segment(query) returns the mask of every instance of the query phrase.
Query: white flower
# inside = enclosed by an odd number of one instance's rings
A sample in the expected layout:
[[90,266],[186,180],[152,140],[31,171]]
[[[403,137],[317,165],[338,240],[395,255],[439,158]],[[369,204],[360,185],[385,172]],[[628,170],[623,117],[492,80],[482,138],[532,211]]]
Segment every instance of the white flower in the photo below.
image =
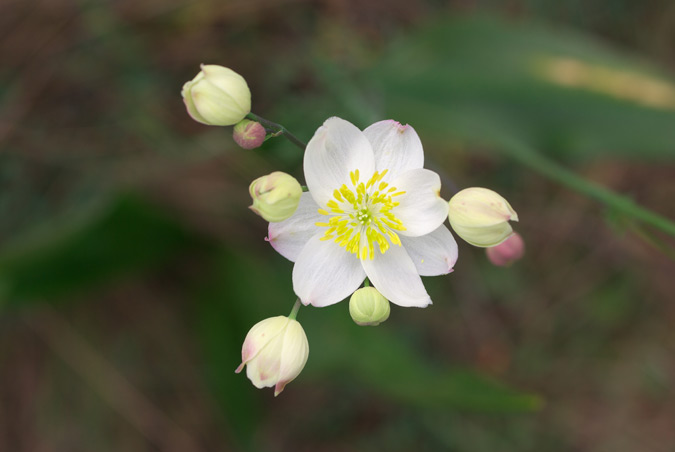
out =
[[424,157],[421,143],[414,129],[391,120],[375,123],[363,131],[346,121],[335,117],[327,120],[310,141],[304,155],[304,171],[309,193],[303,193],[298,209],[292,217],[282,222],[269,224],[269,241],[278,252],[295,263],[293,271],[293,287],[302,303],[321,307],[337,303],[355,291],[367,276],[378,291],[393,303],[402,306],[424,307],[432,303],[419,276],[432,276],[450,273],[457,258],[457,245],[449,230],[442,224],[448,213],[448,203],[439,197],[440,179],[436,173],[423,168]]

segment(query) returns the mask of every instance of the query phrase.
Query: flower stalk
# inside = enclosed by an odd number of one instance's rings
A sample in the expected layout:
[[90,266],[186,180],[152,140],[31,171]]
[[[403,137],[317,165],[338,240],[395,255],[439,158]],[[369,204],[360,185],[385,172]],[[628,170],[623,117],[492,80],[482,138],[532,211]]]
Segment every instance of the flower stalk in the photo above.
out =
[[639,205],[632,200],[598,184],[587,180],[547,158],[526,145],[517,141],[504,139],[494,145],[499,149],[523,165],[531,168],[549,178],[605,205],[675,237],[675,223],[668,219],[654,212]]
[[288,317],[292,320],[295,320],[297,316],[297,314],[301,306],[301,302],[300,299],[297,299],[293,307],[291,312]]
[[282,125],[268,120],[257,115],[253,113],[249,112],[246,117],[252,120],[256,121],[260,123],[264,126],[272,130],[274,136],[278,136],[280,134],[287,138],[291,142],[297,146],[304,151],[307,145],[298,138]]

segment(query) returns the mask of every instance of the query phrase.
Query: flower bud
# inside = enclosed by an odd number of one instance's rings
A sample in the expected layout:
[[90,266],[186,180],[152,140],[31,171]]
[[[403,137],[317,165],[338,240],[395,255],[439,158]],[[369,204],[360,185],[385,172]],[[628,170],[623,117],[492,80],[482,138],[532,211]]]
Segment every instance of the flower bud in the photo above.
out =
[[455,232],[463,239],[472,245],[479,247],[490,247],[498,245],[512,234],[512,229],[509,220],[518,221],[517,214],[505,199],[497,193],[486,188],[472,187],[459,192],[449,200],[449,221]]
[[258,178],[251,183],[249,191],[254,203],[249,208],[269,222],[280,222],[292,216],[299,204],[300,198],[302,194],[302,188],[296,179],[285,173],[276,171],[266,176]]
[[350,298],[349,307],[350,314],[355,323],[361,326],[376,326],[388,319],[390,314],[390,307],[389,302],[378,290],[373,287],[364,287],[354,292]]
[[299,322],[284,316],[278,316],[263,320],[252,327],[245,339],[242,349],[242,364],[234,371],[239,374],[246,365],[246,375],[255,387],[259,388],[275,386],[275,397],[283,391],[284,387],[298,376],[304,367],[308,358],[309,348],[307,337]]
[[266,136],[265,128],[260,123],[245,119],[236,124],[233,130],[233,139],[239,146],[245,149],[254,149],[260,147],[265,140]]
[[511,236],[497,246],[487,248],[486,251],[487,256],[491,263],[497,266],[508,266],[520,259],[524,255],[525,247],[524,242],[520,234],[514,232]]
[[230,69],[216,65],[202,65],[200,73],[192,80],[184,84],[182,91],[182,96],[188,112],[193,119],[203,124],[221,126],[234,125],[243,119],[251,110],[251,95],[248,85],[243,77]]

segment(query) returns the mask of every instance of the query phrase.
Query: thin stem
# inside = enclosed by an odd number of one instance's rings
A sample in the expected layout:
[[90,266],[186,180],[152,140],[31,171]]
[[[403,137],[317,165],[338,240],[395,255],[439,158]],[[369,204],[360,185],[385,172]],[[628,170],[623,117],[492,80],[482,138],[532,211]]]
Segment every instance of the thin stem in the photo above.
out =
[[304,151],[307,145],[299,139],[289,131],[284,126],[261,117],[251,112],[246,117],[250,119],[256,121],[260,123],[264,126],[274,130],[278,133],[282,134],[290,141]]
[[295,320],[297,316],[297,314],[301,306],[301,304],[300,299],[297,299],[293,307],[291,312],[288,317],[293,320]]
[[550,178],[576,191],[586,195],[608,206],[633,217],[643,222],[669,234],[675,236],[675,223],[668,219],[637,204],[628,198],[583,178],[552,161],[520,142],[509,141],[497,146],[513,158]]

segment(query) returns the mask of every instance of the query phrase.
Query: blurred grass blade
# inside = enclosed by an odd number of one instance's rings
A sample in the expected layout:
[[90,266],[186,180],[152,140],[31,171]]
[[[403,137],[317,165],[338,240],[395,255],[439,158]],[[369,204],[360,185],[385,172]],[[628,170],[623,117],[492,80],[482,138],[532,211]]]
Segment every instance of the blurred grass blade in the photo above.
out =
[[567,158],[584,158],[606,154],[659,159],[675,157],[675,84],[669,75],[639,59],[621,54],[589,36],[531,22],[510,21],[490,16],[466,16],[459,18],[441,20],[395,43],[388,54],[370,70],[371,78],[384,89],[388,116],[412,123],[428,137],[447,140],[450,134],[470,141],[485,138],[484,132],[504,131],[529,144]]

